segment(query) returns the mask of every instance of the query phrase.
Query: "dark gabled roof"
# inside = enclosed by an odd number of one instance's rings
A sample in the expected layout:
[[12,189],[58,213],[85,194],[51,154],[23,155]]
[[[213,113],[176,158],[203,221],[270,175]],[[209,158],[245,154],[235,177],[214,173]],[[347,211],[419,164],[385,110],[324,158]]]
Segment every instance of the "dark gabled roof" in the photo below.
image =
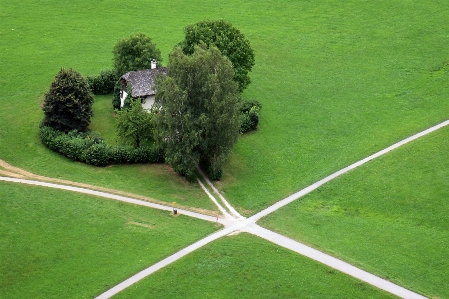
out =
[[156,75],[159,74],[166,75],[168,69],[164,68],[158,68],[156,69],[150,69],[135,71],[131,71],[123,75],[121,78],[126,80],[126,81],[131,83],[132,91],[132,97],[142,97],[155,94],[155,91],[153,89],[155,83]]

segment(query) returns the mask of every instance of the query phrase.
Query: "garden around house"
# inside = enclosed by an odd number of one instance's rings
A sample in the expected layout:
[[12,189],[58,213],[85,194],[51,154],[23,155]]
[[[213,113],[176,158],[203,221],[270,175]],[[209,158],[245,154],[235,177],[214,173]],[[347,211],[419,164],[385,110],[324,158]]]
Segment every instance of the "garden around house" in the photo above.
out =
[[[117,190],[169,205],[175,202],[180,206],[215,215],[218,211],[198,183],[189,183],[164,164],[138,164],[97,167],[71,161],[47,149],[39,139],[43,96],[60,67],[74,68],[84,75],[93,75],[111,65],[112,49],[116,41],[135,32],[146,32],[160,48],[165,61],[173,46],[181,40],[186,25],[205,19],[225,19],[241,30],[249,40],[255,52],[256,63],[250,75],[252,81],[241,97],[262,102],[263,110],[259,131],[240,136],[221,180],[213,183],[240,214],[247,217],[345,167],[414,134],[448,119],[449,72],[447,3],[426,2],[365,2],[355,1],[314,3],[291,1],[249,3],[205,1],[194,3],[167,3],[160,1],[137,1],[127,4],[118,1],[16,2],[7,0],[2,3],[0,37],[0,65],[5,74],[0,80],[4,89],[0,114],[0,160],[37,175]],[[449,298],[445,283],[449,278],[447,245],[448,240],[447,165],[448,128],[443,128],[349,172],[261,220],[260,225],[306,244],[427,297]],[[0,182],[0,252],[5,258],[0,260],[0,297],[11,298],[36,297],[92,298],[139,271],[219,229],[219,225],[91,196]],[[246,233],[217,240],[154,274],[118,295],[126,298],[179,296],[204,297],[386,297],[390,295],[346,275]],[[108,142],[115,143],[114,119],[110,96],[95,96],[91,130],[98,131]]]

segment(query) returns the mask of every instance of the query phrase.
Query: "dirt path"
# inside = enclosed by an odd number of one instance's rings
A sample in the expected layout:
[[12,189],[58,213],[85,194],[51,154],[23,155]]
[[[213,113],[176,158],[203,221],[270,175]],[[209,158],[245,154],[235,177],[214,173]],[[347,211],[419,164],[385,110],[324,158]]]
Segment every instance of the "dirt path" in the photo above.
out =
[[[148,197],[119,190],[101,187],[62,179],[52,178],[34,174],[19,168],[15,167],[0,159],[0,175],[7,177],[32,180],[52,183],[78,187],[107,193],[114,194],[141,200],[154,203],[161,205],[167,205],[167,202],[157,200],[153,198]],[[196,208],[184,206],[178,204],[178,208],[185,210],[189,210],[195,212],[211,216],[216,216],[218,212],[205,209]]]

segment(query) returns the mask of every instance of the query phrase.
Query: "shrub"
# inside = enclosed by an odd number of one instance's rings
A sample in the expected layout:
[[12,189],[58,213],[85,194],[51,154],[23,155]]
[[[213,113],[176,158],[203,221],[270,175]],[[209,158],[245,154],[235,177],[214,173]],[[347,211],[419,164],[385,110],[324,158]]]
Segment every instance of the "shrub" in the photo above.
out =
[[73,137],[72,138],[68,136],[67,137],[61,150],[60,153],[61,153],[68,158],[72,160],[79,161],[84,160],[84,152],[87,147],[88,149],[87,141],[79,136]]
[[96,166],[105,166],[109,164],[109,158],[107,146],[105,143],[96,143],[98,144],[94,144],[88,148],[85,154],[85,162],[88,164]]
[[245,133],[257,129],[260,117],[260,111],[262,107],[262,105],[257,101],[242,101],[241,107],[240,110],[240,116],[241,126],[240,131],[241,133]]
[[119,146],[115,145],[113,146],[109,146],[108,148],[108,152],[109,160],[111,164],[124,164],[131,163],[131,153],[130,153],[132,149],[131,147]]
[[61,134],[62,133],[48,126],[41,125],[40,130],[40,138],[43,143],[52,150],[53,150],[52,142],[57,136]]
[[164,153],[162,148],[160,147],[152,146],[154,147],[145,146],[141,146],[143,147],[136,148],[131,151],[131,161],[134,163],[159,163],[164,162]]
[[61,135],[56,136],[54,140],[53,141],[52,146],[56,152],[62,152],[65,147],[65,143],[67,143],[68,139],[65,134],[61,134]]
[[113,93],[115,85],[118,80],[115,70],[111,69],[103,69],[98,76],[88,76],[86,79],[92,92],[98,95],[104,95]]
[[72,131],[67,134],[47,126],[40,126],[40,137],[43,143],[50,149],[72,160],[84,162],[91,165],[100,166],[105,166],[109,164],[144,163],[159,163],[164,162],[164,152],[163,148],[156,146],[151,147],[147,146],[134,149],[133,147],[120,145],[108,146],[98,134],[90,132],[86,133],[76,131]]
[[156,146],[151,148],[152,150],[149,154],[149,159],[148,163],[163,163],[165,162],[164,153],[164,148],[161,146]]
[[144,147],[138,147],[140,148],[135,148],[131,153],[131,159],[133,163],[146,163],[148,160],[148,148]]

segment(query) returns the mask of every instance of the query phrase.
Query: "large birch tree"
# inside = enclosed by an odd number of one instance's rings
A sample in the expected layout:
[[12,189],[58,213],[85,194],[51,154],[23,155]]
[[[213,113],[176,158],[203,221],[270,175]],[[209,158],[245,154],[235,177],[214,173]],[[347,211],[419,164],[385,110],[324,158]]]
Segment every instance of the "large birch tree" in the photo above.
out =
[[212,179],[219,179],[222,175],[223,168],[230,156],[232,149],[238,138],[240,125],[239,119],[238,84],[233,80],[234,70],[230,61],[214,46],[208,47],[203,42],[200,46],[196,46],[192,55],[185,55],[180,47],[175,48],[169,56],[168,75],[156,84],[157,93],[154,108],[157,112],[154,118],[156,135],[158,139],[165,147],[165,159],[176,171],[190,180],[195,179],[195,166],[199,165],[204,168]]

